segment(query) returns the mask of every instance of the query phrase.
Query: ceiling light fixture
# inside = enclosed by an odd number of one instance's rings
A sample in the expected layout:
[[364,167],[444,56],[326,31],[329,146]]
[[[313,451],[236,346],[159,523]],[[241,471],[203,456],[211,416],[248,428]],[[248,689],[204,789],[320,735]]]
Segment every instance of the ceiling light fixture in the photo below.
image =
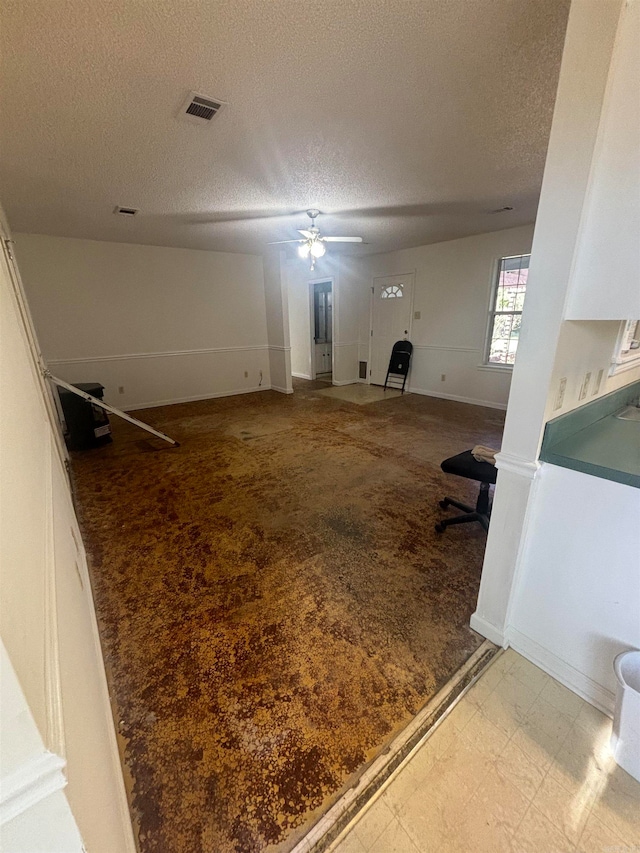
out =
[[302,237],[295,240],[276,241],[268,245],[291,243],[298,243],[298,254],[303,259],[311,258],[311,263],[310,268],[312,272],[315,268],[315,261],[325,255],[326,251],[326,243],[331,242],[358,243],[363,243],[363,237],[325,237],[321,236],[319,230],[315,225],[315,219],[319,216],[320,211],[316,209],[308,209],[307,214],[311,220],[311,226],[307,229],[297,229]]
[[321,240],[323,238],[318,238],[311,242],[309,247],[310,253],[316,259],[321,257],[326,253],[326,248],[324,244]]

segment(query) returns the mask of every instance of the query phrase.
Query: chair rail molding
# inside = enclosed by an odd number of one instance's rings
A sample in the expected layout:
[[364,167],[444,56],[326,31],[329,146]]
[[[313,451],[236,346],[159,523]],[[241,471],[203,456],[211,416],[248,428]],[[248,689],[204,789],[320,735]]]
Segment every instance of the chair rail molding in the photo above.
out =
[[506,470],[518,475],[525,477],[530,480],[534,480],[540,468],[540,463],[537,461],[532,461],[518,455],[504,451],[500,451],[495,457],[496,463],[496,467],[500,470]]
[[11,773],[3,777],[1,781],[0,804],[0,825],[4,824],[31,808],[47,796],[65,787],[67,782],[63,772],[65,761],[54,753],[47,751],[29,759]]
[[59,365],[114,361],[170,357],[235,352],[242,352],[254,350],[287,349],[283,347],[270,346],[266,344],[196,349],[161,351],[157,352],[121,354],[101,356],[88,356],[73,358],[54,358],[47,361],[48,365]]
[[445,351],[468,352],[480,352],[482,351],[480,347],[459,346],[453,345],[416,344],[414,344],[414,350],[438,350]]
[[[50,432],[46,431],[45,457],[47,470],[45,483],[47,508],[45,548],[44,607],[44,672],[46,711],[46,729],[45,744],[54,753],[65,758],[66,752],[61,676],[60,667],[58,621],[58,608],[56,586],[56,572],[53,503],[53,467],[56,451],[54,440]],[[76,536],[72,533],[74,540],[77,546]]]

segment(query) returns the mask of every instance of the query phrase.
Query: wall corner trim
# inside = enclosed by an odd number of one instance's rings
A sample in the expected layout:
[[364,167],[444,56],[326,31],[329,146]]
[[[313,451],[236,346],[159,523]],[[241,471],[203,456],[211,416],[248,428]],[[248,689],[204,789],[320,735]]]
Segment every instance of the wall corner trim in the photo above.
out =
[[1,781],[0,806],[0,825],[11,820],[35,805],[46,797],[65,787],[68,782],[62,772],[66,761],[54,753],[46,751],[27,760],[11,773],[3,777]]
[[504,633],[494,625],[475,612],[471,615],[470,622],[471,628],[495,644],[505,649],[507,645]]
[[536,461],[531,461],[517,455],[502,451],[496,454],[496,467],[500,470],[505,470],[527,478],[527,479],[534,480],[540,468],[540,463]]

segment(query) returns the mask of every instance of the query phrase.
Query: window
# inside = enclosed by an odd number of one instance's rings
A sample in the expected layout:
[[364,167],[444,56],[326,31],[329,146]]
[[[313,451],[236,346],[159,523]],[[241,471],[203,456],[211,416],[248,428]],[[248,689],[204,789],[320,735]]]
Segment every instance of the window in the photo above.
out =
[[640,365],[640,320],[630,320],[622,322],[612,361],[612,365],[610,371],[610,376],[620,372]]
[[381,298],[398,298],[403,297],[403,293],[402,286],[392,285],[384,288],[381,293]]
[[497,275],[493,290],[485,362],[490,365],[511,367],[515,361],[528,275],[530,254],[501,258],[498,267]]

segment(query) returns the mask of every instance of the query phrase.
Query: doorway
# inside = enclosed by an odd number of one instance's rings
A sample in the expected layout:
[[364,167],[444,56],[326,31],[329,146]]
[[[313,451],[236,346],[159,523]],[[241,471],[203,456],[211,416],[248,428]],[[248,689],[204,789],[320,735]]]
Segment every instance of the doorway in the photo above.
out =
[[311,354],[311,374],[313,379],[331,384],[333,376],[333,283],[331,279],[310,282],[311,316]]
[[370,353],[369,362],[371,366],[369,384],[384,385],[393,345],[396,341],[410,338],[412,314],[414,273],[399,275],[387,276],[374,279],[372,290],[372,323],[370,341]]

